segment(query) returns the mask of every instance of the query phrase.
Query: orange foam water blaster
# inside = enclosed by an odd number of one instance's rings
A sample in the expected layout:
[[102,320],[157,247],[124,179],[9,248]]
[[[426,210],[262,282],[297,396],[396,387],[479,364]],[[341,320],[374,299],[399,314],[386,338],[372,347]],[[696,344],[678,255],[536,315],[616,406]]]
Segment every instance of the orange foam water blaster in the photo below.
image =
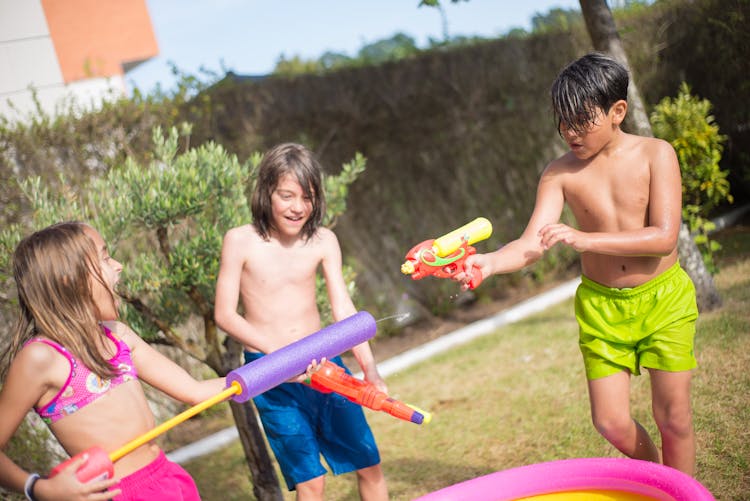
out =
[[371,383],[359,379],[346,373],[344,368],[330,361],[326,361],[317,372],[313,373],[306,383],[313,388],[324,393],[336,393],[357,404],[373,410],[385,412],[397,418],[417,424],[429,423],[431,419],[430,413],[390,397],[385,393],[379,390]]
[[[464,271],[464,263],[467,257],[477,252],[471,244],[488,238],[492,233],[492,225],[486,218],[480,217],[451,232],[436,239],[426,240],[415,246],[406,254],[406,260],[401,267],[402,274],[410,275],[415,281],[428,276],[435,276],[439,278],[451,278],[460,272]],[[477,267],[472,267],[469,287],[473,289],[480,285],[482,278],[481,270]]]

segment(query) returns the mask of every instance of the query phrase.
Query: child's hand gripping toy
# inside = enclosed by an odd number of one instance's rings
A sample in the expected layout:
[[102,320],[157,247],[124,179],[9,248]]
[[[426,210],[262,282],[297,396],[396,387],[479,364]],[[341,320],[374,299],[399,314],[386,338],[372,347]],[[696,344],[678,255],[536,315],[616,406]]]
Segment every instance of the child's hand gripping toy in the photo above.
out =
[[382,411],[400,419],[418,424],[429,423],[431,419],[431,414],[415,407],[389,397],[386,393],[379,390],[371,383],[358,379],[346,373],[343,367],[327,360],[309,379],[306,384],[323,393],[336,393],[359,405],[378,411]]
[[300,374],[304,374],[310,361],[334,357],[373,337],[376,332],[376,323],[372,315],[363,310],[351,316],[256,360],[231,371],[226,376],[227,388],[218,394],[197,404],[108,454],[101,447],[95,446],[78,454],[55,467],[50,473],[49,478],[58,474],[72,462],[83,456],[87,456],[87,460],[76,470],[76,477],[83,483],[95,480],[102,480],[114,477],[114,462],[191,417],[214,405],[231,398],[237,402],[242,403]]
[[[451,278],[463,270],[466,258],[477,252],[471,244],[488,238],[492,233],[492,225],[486,218],[480,217],[471,222],[445,235],[433,240],[426,240],[415,246],[407,253],[406,260],[401,267],[402,273],[409,275],[416,281],[430,275],[442,278]],[[473,289],[480,285],[482,278],[481,270],[477,267],[473,267],[469,287]]]

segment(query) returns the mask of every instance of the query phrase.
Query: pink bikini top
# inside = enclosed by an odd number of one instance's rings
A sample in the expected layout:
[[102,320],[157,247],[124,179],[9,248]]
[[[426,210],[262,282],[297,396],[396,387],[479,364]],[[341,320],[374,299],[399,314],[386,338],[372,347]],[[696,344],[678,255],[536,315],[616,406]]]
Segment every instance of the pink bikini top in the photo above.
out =
[[56,342],[42,338],[34,338],[25,343],[36,342],[42,342],[54,348],[66,357],[70,363],[71,370],[66,382],[52,400],[45,405],[34,408],[38,415],[48,424],[53,423],[66,416],[74,413],[105,394],[111,389],[123,383],[137,378],[137,372],[132,361],[130,349],[126,343],[114,336],[108,328],[102,326],[105,333],[116,345],[117,351],[114,357],[109,360],[111,364],[119,369],[119,374],[112,379],[102,379],[90,370],[67,350]]

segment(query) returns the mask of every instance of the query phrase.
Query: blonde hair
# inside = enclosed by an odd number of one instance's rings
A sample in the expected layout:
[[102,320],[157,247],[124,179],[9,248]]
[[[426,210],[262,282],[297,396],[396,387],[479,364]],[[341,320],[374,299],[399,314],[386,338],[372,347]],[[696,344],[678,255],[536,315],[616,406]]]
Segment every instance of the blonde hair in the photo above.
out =
[[28,236],[17,245],[13,257],[13,272],[18,293],[19,305],[18,315],[13,329],[10,349],[6,353],[7,361],[3,359],[2,378],[6,376],[10,362],[26,341],[36,336],[43,336],[63,346],[93,372],[104,379],[114,377],[119,370],[112,366],[102,352],[101,334],[103,329],[99,324],[99,310],[93,298],[92,279],[105,283],[100,270],[95,244],[83,230],[88,226],[80,222],[64,222],[47,227]]

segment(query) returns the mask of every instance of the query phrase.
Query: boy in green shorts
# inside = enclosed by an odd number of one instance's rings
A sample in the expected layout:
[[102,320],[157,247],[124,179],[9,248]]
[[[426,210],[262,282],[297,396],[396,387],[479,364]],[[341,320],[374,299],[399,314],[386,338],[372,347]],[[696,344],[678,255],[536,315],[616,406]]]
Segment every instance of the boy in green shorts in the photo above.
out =
[[[645,429],[630,415],[629,396],[630,377],[645,366],[651,377],[653,415],[661,436],[663,463],[693,476],[695,464],[695,445],[690,402],[691,371],[696,365],[693,348],[697,310],[694,285],[679,264],[677,252],[678,233],[681,222],[681,177],[677,157],[669,142],[628,134],[619,128],[627,113],[628,70],[608,56],[592,52],[566,66],[552,84],[551,95],[559,132],[571,150],[546,166],[538,185],[536,203],[525,231],[519,238],[492,253],[469,256],[465,268],[480,267],[483,277],[516,271],[537,261],[546,250],[557,244],[568,245],[580,253],[583,279],[576,293],[575,309],[580,328],[579,342],[585,364],[593,425],[611,443],[628,457],[659,462],[659,451]],[[576,217],[577,229],[559,222],[565,203]],[[471,276],[464,273],[455,277],[467,288]]]

